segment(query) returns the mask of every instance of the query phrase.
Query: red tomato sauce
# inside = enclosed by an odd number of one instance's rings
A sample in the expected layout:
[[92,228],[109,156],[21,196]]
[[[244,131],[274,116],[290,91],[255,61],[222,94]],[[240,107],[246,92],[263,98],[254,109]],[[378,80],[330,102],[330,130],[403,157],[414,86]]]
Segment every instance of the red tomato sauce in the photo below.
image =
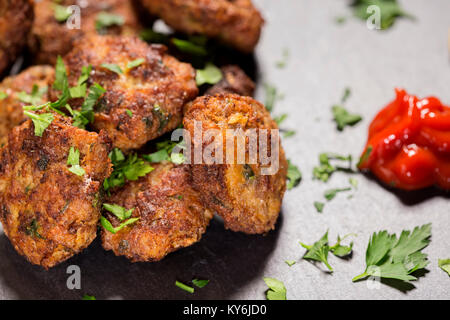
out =
[[360,170],[369,170],[383,182],[397,188],[408,190],[414,190],[436,185],[445,190],[450,190],[450,107],[442,104],[439,99],[432,97],[420,99],[415,96],[407,94],[404,89],[396,89],[396,99],[379,112],[369,127],[368,141],[365,148],[358,166]]

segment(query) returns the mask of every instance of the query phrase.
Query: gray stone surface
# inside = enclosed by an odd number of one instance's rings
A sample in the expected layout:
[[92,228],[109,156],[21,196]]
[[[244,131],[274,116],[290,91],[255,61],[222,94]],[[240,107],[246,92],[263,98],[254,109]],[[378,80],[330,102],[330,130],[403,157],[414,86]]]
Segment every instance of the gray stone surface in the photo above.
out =
[[[365,143],[368,124],[377,111],[394,97],[394,86],[400,86],[419,96],[436,95],[450,105],[450,69],[447,41],[450,24],[450,2],[446,0],[417,0],[401,1],[405,9],[417,17],[416,22],[401,18],[390,31],[378,32],[368,30],[363,22],[350,18],[342,26],[334,22],[335,16],[350,15],[346,1],[326,0],[256,0],[256,4],[260,7],[267,21],[262,40],[257,51],[257,61],[261,77],[258,95],[263,100],[264,94],[261,83],[273,83],[286,97],[275,106],[274,114],[290,113],[284,127],[297,129],[297,135],[283,141],[288,157],[303,170],[304,178],[300,186],[286,194],[281,217],[276,230],[265,236],[248,236],[223,230],[220,221],[214,221],[202,241],[194,246],[172,254],[161,262],[133,264],[102,250],[98,240],[83,253],[49,271],[32,266],[17,255],[4,235],[0,233],[0,299],[79,299],[85,292],[103,299],[264,299],[265,286],[263,276],[275,277],[286,283],[288,299],[450,299],[450,278],[436,266],[438,258],[450,258],[450,204],[448,195],[436,190],[409,194],[391,192],[369,177],[358,175],[359,186],[352,200],[341,194],[326,206],[323,214],[316,213],[312,201],[320,200],[325,189],[348,185],[348,175],[337,174],[326,184],[312,180],[311,172],[319,153],[324,151],[348,153],[358,156]],[[384,284],[370,288],[366,282],[352,283],[351,278],[364,270],[365,250],[371,233],[384,229],[395,232],[433,222],[432,244],[425,250],[431,261],[426,275],[414,283],[415,289],[405,292]],[[332,242],[338,234],[357,233],[352,260],[346,261],[329,256],[335,271],[331,276],[300,257],[305,253],[297,241],[311,243],[319,239],[328,228]],[[365,115],[362,123],[341,133],[337,132],[331,119],[330,106],[339,101],[345,86],[351,87],[352,95],[347,104],[348,108]],[[195,277],[209,279],[211,284],[191,295],[173,286],[176,279],[187,282]],[[82,273],[82,290],[66,289],[66,268],[72,264],[80,265]],[[283,48],[289,48],[290,57],[286,69],[277,69],[275,63],[282,55]],[[290,268],[283,262],[287,259],[294,259],[298,262]]]

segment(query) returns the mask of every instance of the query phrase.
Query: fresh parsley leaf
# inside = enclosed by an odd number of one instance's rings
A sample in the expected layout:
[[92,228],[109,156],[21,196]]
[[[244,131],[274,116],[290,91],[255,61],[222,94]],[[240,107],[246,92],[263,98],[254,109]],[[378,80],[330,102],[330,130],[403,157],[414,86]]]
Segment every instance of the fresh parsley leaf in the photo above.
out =
[[289,116],[286,114],[281,114],[280,116],[274,117],[274,121],[278,124],[276,125],[279,125]]
[[204,280],[194,279],[193,278],[192,283],[199,288],[202,288],[206,286],[209,282],[209,280]]
[[334,118],[334,119],[337,125],[337,130],[341,131],[347,126],[352,126],[356,124],[362,120],[362,118],[360,115],[354,114],[349,113],[345,108],[341,106],[336,105],[332,107],[332,110]]
[[175,281],[175,285],[181,289],[192,294],[194,293],[194,288],[184,284],[178,281]]
[[56,4],[53,4],[54,15],[55,19],[59,22],[64,22],[71,16],[71,12],[68,7]]
[[124,228],[126,226],[134,223],[138,221],[141,218],[131,218],[120,224],[118,227],[114,228],[110,222],[105,217],[101,216],[100,219],[101,225],[108,231],[114,234],[118,232]]
[[371,276],[382,278],[389,278],[396,279],[408,282],[418,279],[411,274],[416,271],[425,268],[428,264],[427,255],[420,252],[430,243],[431,231],[431,223],[420,227],[416,227],[413,231],[403,231],[398,239],[395,234],[390,235],[387,231],[383,231],[373,234],[369,242],[366,253],[366,268],[364,272],[353,279],[353,281],[361,280]]
[[414,19],[414,17],[402,9],[399,4],[396,0],[354,0],[352,4],[354,15],[359,18],[363,20],[367,20],[372,13],[367,13],[367,8],[372,5],[376,5],[380,8],[381,18],[381,23],[380,27],[384,30],[390,28],[394,24],[396,19],[400,17],[404,17]]
[[290,267],[296,263],[296,261],[294,260],[285,260],[285,263]]
[[333,272],[333,269],[328,262],[328,254],[330,250],[330,248],[328,245],[328,230],[321,239],[313,244],[312,246],[307,245],[301,242],[300,241],[300,245],[306,249],[307,249],[307,251],[303,257],[303,259],[318,261],[324,263],[325,265],[329,270],[329,271]]
[[177,146],[182,149],[186,148],[184,147],[184,140],[178,143],[170,140],[157,143],[157,151],[153,153],[146,155],[141,156],[146,160],[152,163],[158,163],[164,161],[170,161],[176,164],[180,164],[184,163],[185,159],[184,155],[181,153],[172,153],[173,149]]
[[298,167],[294,165],[288,160],[287,180],[288,180],[287,187],[288,190],[290,190],[297,186],[300,182],[302,178],[302,174],[298,168]]
[[127,209],[116,204],[112,204],[104,203],[103,206],[104,208],[115,215],[118,219],[122,221],[127,219],[130,218],[134,210],[134,208],[127,210]]
[[208,53],[205,47],[201,45],[195,43],[191,41],[179,39],[177,38],[172,38],[171,41],[172,43],[179,51],[187,53],[198,56],[206,56]]
[[77,86],[73,87],[70,88],[70,94],[71,98],[81,98],[85,97],[87,89],[87,81],[92,70],[92,66],[90,65],[88,66],[84,66],[83,65],[81,74],[77,82]]
[[337,242],[335,245],[330,247],[330,251],[336,256],[342,258],[349,256],[352,252],[353,246],[354,243],[352,241],[349,246],[347,246],[341,245],[341,241],[342,241],[348,237],[351,236],[356,236],[353,234],[349,234],[341,238],[338,234]]
[[20,92],[17,94],[17,98],[21,101],[25,103],[33,105],[37,105],[42,102],[43,94],[47,93],[48,87],[44,86],[40,88],[36,85],[33,85],[32,91],[30,95],[24,91]]
[[39,225],[36,219],[32,219],[32,220],[28,226],[26,228],[26,234],[34,238],[44,239],[38,231],[39,227]]
[[80,154],[79,150],[73,147],[71,147],[69,151],[68,160],[67,159],[67,164],[72,166],[69,169],[69,171],[79,176],[83,176],[85,174],[85,170],[79,165],[79,158]]
[[127,109],[125,111],[130,118],[134,117],[133,116],[133,114],[131,110]]
[[325,204],[322,202],[315,201],[314,204],[315,209],[316,207],[317,212],[322,213],[324,208]]
[[265,105],[266,109],[270,112],[272,111],[275,105],[276,101],[279,96],[278,95],[277,88],[274,86],[267,84],[264,85],[265,89]]
[[98,14],[97,13],[95,24],[97,32],[101,34],[105,32],[104,29],[105,29],[112,26],[122,26],[125,22],[123,16],[116,14],[109,13],[105,11],[103,11]]
[[42,137],[43,133],[48,127],[52,122],[54,120],[54,116],[52,113],[48,113],[36,114],[28,111],[24,111],[24,115],[28,116],[32,121],[34,125],[34,132],[36,136],[41,137]]
[[96,297],[94,296],[89,295],[85,294],[82,299],[83,300],[96,300]]
[[204,84],[209,84],[213,85],[219,82],[223,77],[222,71],[212,63],[208,62],[205,67],[204,69],[197,69],[196,74],[196,82],[197,86],[200,86]]
[[140,58],[136,59],[132,61],[128,62],[127,67],[126,66],[127,71],[128,71],[139,66],[145,62],[145,59],[143,58]]
[[94,118],[94,107],[98,100],[106,91],[104,88],[97,83],[94,83],[89,89],[89,93],[84,101],[80,111],[74,111],[73,125],[82,128],[84,128],[86,124],[93,122]]
[[349,191],[352,189],[350,188],[337,188],[333,189],[329,189],[324,192],[324,197],[329,201],[330,201],[336,197],[337,193],[342,192]]
[[121,68],[116,64],[108,64],[104,63],[99,66],[101,67],[108,70],[120,75],[121,74],[123,74],[123,72]]
[[57,56],[57,61],[55,67],[55,80],[53,84],[53,88],[57,90],[61,91],[65,88],[64,87],[67,82],[67,75],[66,68],[61,56]]
[[296,131],[294,130],[288,130],[286,131],[282,130],[283,134],[284,139],[285,138],[288,138],[295,135],[296,133]]
[[438,262],[438,266],[450,276],[450,259],[439,259]]
[[[313,167],[313,178],[320,180],[324,182],[327,182],[333,173],[337,171],[350,171],[352,164],[352,155],[344,156],[333,153],[321,153],[319,156],[319,166]],[[346,162],[349,164],[345,167],[338,165],[331,165],[331,161],[340,163],[341,162]]]
[[168,35],[161,33],[153,31],[155,30],[149,29],[144,29],[140,34],[140,38],[145,41],[152,43],[161,43],[168,44],[170,40],[170,38]]
[[269,288],[266,293],[267,300],[286,300],[286,289],[283,283],[275,278],[265,277],[263,279],[266,284]]
[[8,97],[8,94],[2,91],[0,91],[0,100],[2,100]]
[[170,158],[168,153],[166,149],[162,149],[160,150],[155,152],[147,155],[143,155],[143,158],[152,163],[158,163],[164,161],[168,161]]

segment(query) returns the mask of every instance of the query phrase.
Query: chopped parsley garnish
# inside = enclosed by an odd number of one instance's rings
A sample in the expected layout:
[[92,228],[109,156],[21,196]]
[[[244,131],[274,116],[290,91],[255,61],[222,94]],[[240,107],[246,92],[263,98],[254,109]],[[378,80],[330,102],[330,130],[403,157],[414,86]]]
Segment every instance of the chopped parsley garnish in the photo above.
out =
[[294,165],[288,160],[287,180],[288,180],[287,187],[288,190],[290,190],[297,186],[300,182],[302,178],[302,174],[298,168],[298,167]]
[[85,174],[85,170],[80,166],[79,161],[80,154],[79,150],[73,147],[71,147],[69,151],[68,160],[67,159],[67,164],[71,166],[69,169],[69,171],[79,176],[83,176]]
[[206,286],[209,282],[209,280],[202,280],[198,279],[194,279],[193,278],[192,283],[199,288],[202,288]]
[[297,133],[296,132],[295,130],[285,130],[281,129],[281,130],[283,133],[283,137],[286,138],[293,136]]
[[88,66],[84,66],[83,65],[81,74],[77,82],[77,86],[73,87],[70,88],[70,94],[71,98],[81,98],[85,97],[87,88],[87,81],[92,70],[92,66],[90,65]]
[[362,118],[360,115],[354,114],[349,113],[346,109],[340,106],[335,105],[332,108],[334,119],[337,125],[337,130],[341,131],[347,126],[352,126],[356,124],[362,120]]
[[265,89],[265,105],[266,109],[270,112],[273,110],[275,103],[278,97],[277,88],[274,86],[267,84],[264,85]]
[[152,43],[161,43],[168,44],[170,40],[169,36],[165,34],[157,32],[151,29],[144,29],[140,34],[140,38],[145,41]]
[[322,213],[324,208],[325,204],[322,202],[315,201],[314,204],[315,209],[316,207],[317,212]]
[[36,219],[33,219],[30,223],[26,228],[26,234],[34,238],[36,238],[43,239],[43,238],[38,231],[39,227],[38,223]]
[[145,59],[143,58],[140,58],[136,59],[132,61],[128,62],[127,67],[126,66],[127,71],[128,71],[139,66],[145,62]]
[[206,56],[208,53],[205,47],[205,46],[200,45],[192,41],[184,40],[176,38],[172,38],[171,41],[172,43],[179,51],[187,53],[198,56]]
[[43,133],[48,127],[52,122],[54,119],[54,115],[51,113],[46,113],[36,114],[28,111],[24,111],[24,115],[28,116],[32,121],[34,125],[34,132],[36,136],[41,137],[42,137]]
[[122,26],[125,22],[124,18],[120,15],[110,13],[103,11],[97,15],[95,23],[96,29],[98,33],[104,33],[106,28],[113,26]]
[[289,57],[289,50],[286,48],[284,48],[282,54],[282,59],[276,62],[276,66],[281,69],[286,67],[287,61]]
[[[319,156],[319,166],[313,167],[313,178],[320,180],[324,182],[327,182],[332,174],[337,171],[351,171],[352,161],[352,155],[344,156],[333,153],[321,153]],[[331,161],[335,161],[348,162],[347,167],[337,166],[331,164]]]
[[81,111],[74,111],[74,117],[73,115],[74,125],[77,124],[78,127],[83,128],[88,123],[92,123],[94,119],[94,106],[100,98],[106,91],[103,87],[96,83],[89,88],[89,92],[81,108]]
[[133,116],[133,114],[131,110],[127,109],[125,111],[130,118],[134,117]]
[[146,155],[141,156],[146,160],[152,163],[158,163],[164,161],[170,161],[176,164],[180,164],[184,163],[185,159],[184,155],[181,153],[172,153],[173,149],[177,146],[182,149],[185,149],[184,140],[178,143],[170,140],[165,141],[156,143],[157,150],[156,152]]
[[107,191],[112,188],[117,187],[123,186],[127,180],[135,181],[144,176],[154,169],[149,165],[141,158],[136,154],[130,154],[126,159],[120,149],[116,148],[108,155],[114,167],[114,170],[110,177],[104,180],[103,188]]
[[116,64],[110,64],[104,63],[99,66],[101,67],[108,70],[120,75],[121,74],[123,74],[123,72],[121,68]]
[[114,214],[118,219],[122,221],[127,219],[130,218],[134,210],[134,208],[128,210],[125,208],[115,204],[112,204],[104,203],[103,206],[106,210]]
[[450,259],[439,259],[438,262],[438,266],[450,276]]
[[403,230],[399,238],[394,234],[390,234],[386,231],[375,233],[370,238],[366,253],[366,268],[363,273],[353,278],[353,281],[361,280],[371,276],[379,278],[386,278],[395,279],[407,282],[418,279],[411,274],[417,271],[425,268],[429,263],[427,255],[421,252],[430,243],[431,231],[431,224],[427,224],[420,227],[415,227],[413,231]]
[[346,188],[341,188],[329,189],[324,192],[324,197],[329,201],[330,201],[336,197],[337,193],[348,191],[352,190],[351,189],[350,187]]
[[303,257],[303,259],[312,260],[324,263],[327,268],[333,273],[333,269],[328,262],[328,254],[330,251],[336,256],[341,258],[350,255],[352,251],[353,245],[353,241],[349,246],[345,246],[341,245],[341,241],[351,235],[345,235],[342,239],[338,236],[337,243],[333,246],[329,246],[328,241],[328,230],[322,238],[311,246],[305,244],[300,241],[300,245],[308,250]]
[[96,300],[96,297],[94,296],[89,295],[85,294],[82,298],[82,300]]
[[8,94],[2,91],[0,91],[0,100],[2,100],[8,97]]
[[276,122],[278,126],[283,122],[284,122],[284,120],[289,116],[286,114],[281,114],[280,116],[274,117],[274,121]]
[[111,223],[105,217],[101,216],[100,219],[101,224],[105,229],[106,230],[114,234],[118,232],[124,228],[124,227],[134,223],[138,221],[140,219],[138,218],[131,218],[122,223],[117,227],[113,227]]
[[42,98],[45,93],[47,93],[48,87],[44,86],[40,88],[36,85],[33,85],[32,91],[30,95],[24,91],[20,92],[17,94],[17,98],[22,102],[33,105],[37,105],[42,102]]
[[296,264],[296,261],[294,260],[285,260],[285,263],[290,267],[295,264]]
[[194,288],[184,284],[178,281],[175,281],[175,285],[181,289],[192,294],[194,293]]
[[54,15],[55,19],[59,22],[65,22],[71,15],[71,11],[70,13],[69,7],[64,6],[56,4],[53,4]]
[[67,83],[67,73],[66,68],[61,56],[58,55],[57,60],[55,67],[55,80],[53,84],[53,88],[57,90],[61,91],[63,90],[65,85],[69,85]]
[[280,281],[276,279],[268,277],[264,277],[263,279],[269,289],[266,292],[266,296],[267,300],[286,300],[286,289],[283,283],[283,282]]
[[394,23],[396,19],[400,17],[404,17],[414,19],[414,17],[405,11],[401,8],[399,3],[395,0],[354,0],[352,4],[354,15],[359,18],[365,21],[374,13],[372,12],[367,12],[367,8],[372,5],[375,5],[379,7],[381,16],[380,26],[383,30],[391,27]]
[[197,69],[196,76],[196,82],[197,86],[200,86],[204,84],[209,84],[213,85],[219,82],[223,77],[222,71],[212,63],[208,62],[205,67],[204,69]]

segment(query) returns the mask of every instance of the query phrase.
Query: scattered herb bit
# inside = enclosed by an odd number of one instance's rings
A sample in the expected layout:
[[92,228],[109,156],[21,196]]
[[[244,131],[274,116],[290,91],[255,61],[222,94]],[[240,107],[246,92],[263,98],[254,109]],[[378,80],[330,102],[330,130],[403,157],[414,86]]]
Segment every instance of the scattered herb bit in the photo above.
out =
[[359,167],[370,158],[370,156],[373,150],[373,147],[369,145],[366,150],[360,158],[358,163],[357,166],[358,167]]
[[110,13],[103,11],[97,15],[95,23],[96,28],[97,32],[102,34],[104,33],[106,28],[113,26],[120,26],[124,24],[125,22],[124,18],[120,15]]
[[301,242],[300,241],[300,245],[306,249],[307,249],[307,251],[303,257],[303,259],[318,261],[324,263],[325,265],[329,270],[329,271],[333,272],[333,268],[329,265],[328,260],[328,252],[330,251],[330,247],[328,245],[328,230],[323,237],[318,241],[313,244],[312,246],[307,245]]
[[123,72],[121,68],[116,64],[107,64],[105,63],[100,65],[100,67],[101,67],[108,70],[120,75],[121,74],[123,74]]
[[43,133],[48,127],[52,122],[54,120],[54,116],[52,113],[48,113],[36,114],[28,111],[24,111],[24,115],[28,116],[32,121],[34,125],[34,132],[36,136],[41,137],[42,137]]
[[185,149],[184,140],[178,143],[170,140],[160,142],[156,144],[157,150],[156,152],[146,155],[141,156],[146,160],[152,163],[158,163],[164,161],[170,161],[176,164],[181,164],[185,162],[185,156],[181,153],[172,153],[173,149],[177,146],[182,149]]
[[94,296],[89,295],[85,294],[82,298],[82,300],[96,300],[96,297]]
[[103,188],[107,191],[112,188],[117,187],[123,186],[127,180],[136,181],[139,177],[143,177],[154,169],[149,165],[141,158],[136,154],[130,154],[126,159],[120,149],[116,148],[108,155],[114,167],[114,170],[110,177],[104,180]]
[[0,91],[0,100],[2,100],[8,97],[7,93],[6,93],[2,91]]
[[341,131],[347,126],[352,126],[356,124],[362,120],[362,118],[360,115],[354,114],[349,113],[346,109],[340,106],[336,105],[332,107],[332,110],[334,118],[334,119],[337,124],[337,128],[340,132]]
[[300,182],[302,178],[302,175],[300,171],[297,166],[293,165],[288,159],[287,181],[288,179],[287,188],[289,190],[290,190],[297,186]]
[[34,219],[30,222],[29,226],[26,227],[26,234],[35,238],[43,239],[43,238],[38,231],[39,227],[38,223],[36,219]]
[[274,117],[274,121],[278,124],[276,125],[279,125],[289,116],[286,114],[281,114],[280,116]]
[[132,214],[134,210],[134,208],[127,210],[127,209],[116,204],[112,204],[104,203],[103,206],[106,210],[112,213],[121,221],[125,220],[131,217]]
[[439,259],[438,262],[438,266],[450,276],[450,259]]
[[351,89],[348,87],[347,86],[344,90],[343,97],[342,95],[341,102],[342,104],[346,102],[350,96],[351,94]]
[[134,223],[138,221],[141,218],[131,218],[122,223],[117,227],[114,228],[110,222],[103,216],[101,216],[101,225],[108,231],[114,234],[118,232],[124,228],[126,226]]
[[213,85],[219,82],[223,78],[222,71],[212,63],[208,62],[205,67],[204,69],[197,69],[196,76],[196,80],[197,86],[200,86],[204,84],[209,84]]
[[131,118],[133,117],[133,114],[131,110],[127,109],[126,110],[127,115]]
[[334,246],[330,247],[330,251],[336,256],[342,258],[349,256],[352,252],[353,247],[354,243],[352,241],[349,246],[345,246],[341,245],[341,241],[345,240],[347,237],[352,236],[357,236],[354,234],[347,234],[349,235],[345,235],[342,239],[338,234],[337,242]]
[[266,108],[270,113],[273,109],[275,104],[278,97],[277,88],[271,85],[267,84],[264,85],[265,89],[265,106]]
[[144,29],[140,34],[140,38],[145,41],[152,43],[161,43],[168,44],[170,39],[171,38],[167,35],[162,33],[156,32],[154,30],[150,29]]
[[342,192],[349,191],[352,189],[348,187],[349,188],[339,188],[326,190],[324,193],[324,197],[329,201],[330,201],[336,197],[337,193]]
[[431,223],[420,227],[415,227],[413,231],[403,231],[398,239],[395,234],[389,234],[385,231],[374,233],[370,239],[366,253],[366,268],[363,273],[353,278],[353,282],[372,276],[380,278],[388,278],[401,280],[407,282],[418,279],[411,274],[426,267],[429,263],[427,255],[421,252],[430,243],[431,231]]
[[347,18],[344,16],[339,16],[335,17],[335,22],[338,24],[342,24],[346,22]]
[[199,288],[202,288],[206,286],[209,282],[209,280],[205,280],[195,279],[191,281],[193,282],[192,283]]
[[106,91],[104,88],[97,83],[95,83],[89,88],[89,92],[81,108],[81,111],[74,111],[73,121],[73,125],[84,129],[87,124],[93,122],[94,118],[94,106],[100,98]]
[[[313,167],[313,178],[320,180],[324,182],[327,182],[332,174],[337,171],[351,171],[352,161],[352,155],[344,156],[333,153],[321,153],[319,156],[319,166]],[[346,167],[338,166],[331,165],[331,161],[335,161],[348,162],[348,164]]]
[[172,43],[179,51],[187,53],[198,56],[206,56],[208,53],[205,47],[192,42],[193,41],[184,40],[176,38],[172,38],[171,41]]
[[56,4],[53,4],[54,15],[55,19],[59,22],[65,22],[71,15],[71,11],[70,13],[69,7],[64,6]]
[[295,135],[296,133],[296,131],[294,130],[286,130],[288,131],[283,131],[283,136],[284,138],[288,138]]
[[47,93],[48,87],[46,86],[42,86],[44,87],[40,88],[36,85],[33,85],[32,91],[30,95],[24,91],[20,92],[17,94],[17,98],[21,101],[25,103],[33,105],[37,105],[42,102],[43,94]]
[[286,67],[287,63],[287,61],[289,58],[289,50],[288,48],[284,48],[282,54],[282,58],[281,60],[276,62],[276,66],[281,69],[282,68]]
[[296,263],[296,261],[294,260],[285,260],[285,263],[290,267]]
[[267,300],[286,300],[286,289],[283,283],[283,282],[280,281],[276,279],[267,277],[262,278],[266,284],[269,288],[266,293]]
[[62,91],[67,83],[67,75],[66,68],[61,56],[58,55],[55,67],[55,80],[53,84],[53,88],[57,90]]
[[127,71],[128,71],[141,65],[145,62],[145,59],[143,58],[140,58],[136,59],[132,61],[128,62],[127,67],[126,66]]
[[322,213],[325,205],[325,203],[316,201],[314,203],[314,207],[316,208],[317,212]]
[[358,180],[355,178],[350,177],[349,180],[350,185],[354,187],[356,190],[358,186]]
[[186,285],[178,281],[175,281],[175,285],[181,289],[192,294],[194,293],[194,288]]
[[79,165],[79,160],[80,154],[79,150],[73,147],[71,147],[69,151],[68,160],[67,159],[67,164],[72,166],[69,169],[69,171],[79,176],[83,176],[85,174],[85,170]]
[[394,23],[396,19],[400,17],[404,17],[414,19],[414,17],[402,9],[396,0],[354,0],[352,4],[353,10],[354,15],[359,18],[363,20],[367,20],[373,13],[372,11],[367,12],[367,8],[372,5],[376,5],[380,8],[381,20],[381,24],[380,26],[382,30],[390,28]]
[[81,74],[77,82],[77,86],[73,87],[70,88],[70,94],[71,98],[81,98],[85,97],[87,89],[87,81],[92,70],[92,66],[90,65],[88,66],[84,66],[83,65]]

